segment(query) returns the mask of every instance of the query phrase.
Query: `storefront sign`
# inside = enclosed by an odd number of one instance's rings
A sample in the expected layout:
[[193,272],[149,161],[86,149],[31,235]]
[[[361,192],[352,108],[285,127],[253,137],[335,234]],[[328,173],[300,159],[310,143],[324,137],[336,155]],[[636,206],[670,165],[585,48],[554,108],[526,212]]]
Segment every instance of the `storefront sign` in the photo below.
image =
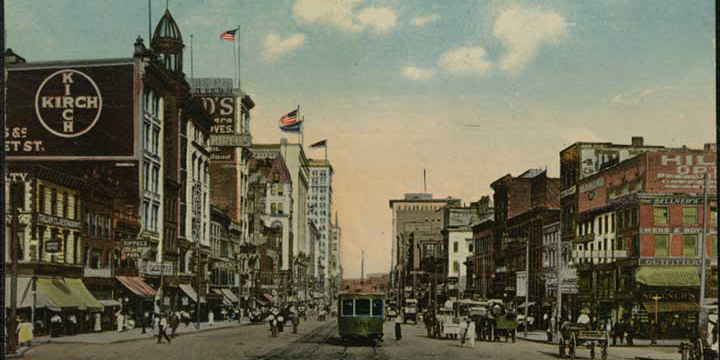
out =
[[123,247],[128,248],[145,248],[149,247],[149,242],[146,240],[127,239],[122,242]]
[[641,203],[646,203],[656,205],[698,205],[702,203],[702,198],[682,197],[660,197],[662,198],[645,199],[641,199]]
[[656,296],[658,302],[666,302],[670,301],[683,302],[693,302],[697,301],[696,295],[691,292],[687,292],[677,291],[677,288],[672,291],[656,293],[652,292],[641,293],[641,301],[648,302],[654,302]]
[[524,271],[520,271],[516,272],[516,296],[522,297],[526,295],[527,279],[527,273]]
[[560,198],[563,198],[568,196],[573,195],[576,193],[576,187],[574,184],[573,186],[567,189],[562,191],[560,194]]
[[62,218],[54,216],[41,213],[37,213],[37,218],[38,222],[61,227],[76,229],[80,229],[80,221]]
[[638,265],[643,266],[699,266],[701,262],[700,259],[669,258],[639,258],[638,261]]
[[50,240],[45,242],[45,251],[49,253],[56,253],[61,251],[61,242],[58,240]]
[[193,218],[192,225],[192,236],[194,241],[199,241],[200,239],[201,226],[202,202],[202,189],[201,184],[197,183],[193,185],[192,192],[192,214]]
[[599,178],[590,181],[586,183],[581,184],[579,188],[579,192],[582,193],[586,192],[591,191],[600,187],[604,186],[605,182],[603,177],[599,177]]
[[218,134],[216,135],[211,135],[209,142],[210,146],[225,147],[251,147],[251,138],[250,134]]
[[129,63],[118,65],[96,65],[40,68],[26,67],[9,70],[7,85],[7,118],[5,148],[9,159],[37,160],[88,159],[99,160],[130,158],[134,155],[133,66]]
[[24,182],[28,180],[28,173],[10,172],[5,175],[5,182],[7,183]]
[[666,228],[658,227],[656,228],[640,228],[640,234],[702,234],[702,228]]
[[173,263],[143,262],[143,274],[150,275],[169,275],[173,274]]

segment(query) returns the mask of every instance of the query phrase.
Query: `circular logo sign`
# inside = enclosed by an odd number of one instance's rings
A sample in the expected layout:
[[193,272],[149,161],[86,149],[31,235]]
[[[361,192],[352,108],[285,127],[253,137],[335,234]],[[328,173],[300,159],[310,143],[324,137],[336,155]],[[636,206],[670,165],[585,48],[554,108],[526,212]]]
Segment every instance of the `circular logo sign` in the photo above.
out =
[[66,138],[73,138],[83,135],[94,127],[100,116],[102,108],[102,96],[96,83],[87,75],[81,71],[70,69],[62,69],[48,76],[40,85],[35,95],[35,108],[38,119],[45,129],[56,136]]

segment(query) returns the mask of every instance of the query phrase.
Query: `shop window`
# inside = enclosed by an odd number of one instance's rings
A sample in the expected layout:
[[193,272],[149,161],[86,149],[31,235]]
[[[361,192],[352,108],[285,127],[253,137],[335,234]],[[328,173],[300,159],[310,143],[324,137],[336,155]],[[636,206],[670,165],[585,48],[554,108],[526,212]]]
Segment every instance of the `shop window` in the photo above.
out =
[[666,207],[654,207],[654,225],[667,225],[668,223],[668,208]]
[[686,225],[693,225],[698,223],[698,208],[696,207],[683,207],[683,224]]
[[683,236],[683,257],[695,257],[698,255],[697,250],[698,241],[697,243],[698,236],[694,234],[687,234]]
[[669,240],[669,235],[664,235],[656,234],[655,237],[655,256],[658,257],[666,257],[668,256]]

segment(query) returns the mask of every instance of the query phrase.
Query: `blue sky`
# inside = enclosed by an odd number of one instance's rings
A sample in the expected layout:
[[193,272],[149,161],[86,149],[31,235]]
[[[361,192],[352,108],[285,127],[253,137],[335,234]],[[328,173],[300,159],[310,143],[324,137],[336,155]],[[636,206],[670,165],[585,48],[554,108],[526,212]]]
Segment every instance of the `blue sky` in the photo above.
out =
[[[489,183],[507,173],[517,174],[530,167],[548,167],[549,174],[558,176],[558,151],[576,141],[610,141],[627,144],[632,135],[644,135],[646,143],[697,147],[714,140],[715,108],[714,3],[710,1],[630,0],[440,1],[414,0],[169,0],[169,6],[182,31],[186,44],[185,72],[189,75],[189,34],[194,34],[194,76],[233,76],[232,43],[219,41],[219,33],[241,24],[242,85],[256,100],[252,126],[255,142],[276,142],[283,136],[276,127],[278,116],[300,104],[306,119],[306,143],[328,138],[329,156],[336,169],[335,204],[344,231],[343,264],[347,275],[359,275],[359,251],[364,247],[368,253],[366,264],[371,271],[388,271],[392,221],[386,200],[422,190],[422,168],[428,168],[429,191],[440,197],[455,196],[469,203],[490,192]],[[147,0],[8,1],[6,7],[8,46],[31,61],[42,60],[130,56],[136,35],[147,37]],[[153,0],[153,27],[164,11],[165,1]],[[322,151],[311,150],[310,156],[322,157]]]

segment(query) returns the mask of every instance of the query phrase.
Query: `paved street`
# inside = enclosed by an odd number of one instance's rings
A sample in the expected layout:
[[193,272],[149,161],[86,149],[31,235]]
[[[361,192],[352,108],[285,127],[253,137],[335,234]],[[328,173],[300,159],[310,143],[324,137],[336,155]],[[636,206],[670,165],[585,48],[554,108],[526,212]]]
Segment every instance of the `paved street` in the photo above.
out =
[[[126,359],[165,358],[177,360],[204,359],[361,359],[474,359],[481,358],[511,360],[522,359],[558,359],[557,346],[521,340],[515,343],[497,343],[477,342],[474,349],[460,347],[459,341],[428,339],[423,326],[409,324],[403,326],[403,340],[394,340],[393,323],[385,323],[385,340],[376,344],[366,343],[342,343],[337,336],[337,324],[335,320],[319,323],[313,319],[300,325],[299,334],[293,334],[287,328],[275,338],[269,337],[268,325],[244,325],[197,333],[187,333],[177,337],[171,344],[158,344],[152,339],[144,339],[128,342],[105,344],[79,343],[51,343],[38,346],[25,353],[25,359]],[[609,359],[634,359],[638,357],[675,360],[680,358],[675,348],[652,348],[648,347],[622,348],[611,348]],[[589,358],[589,350],[581,349],[578,354],[580,358]]]

